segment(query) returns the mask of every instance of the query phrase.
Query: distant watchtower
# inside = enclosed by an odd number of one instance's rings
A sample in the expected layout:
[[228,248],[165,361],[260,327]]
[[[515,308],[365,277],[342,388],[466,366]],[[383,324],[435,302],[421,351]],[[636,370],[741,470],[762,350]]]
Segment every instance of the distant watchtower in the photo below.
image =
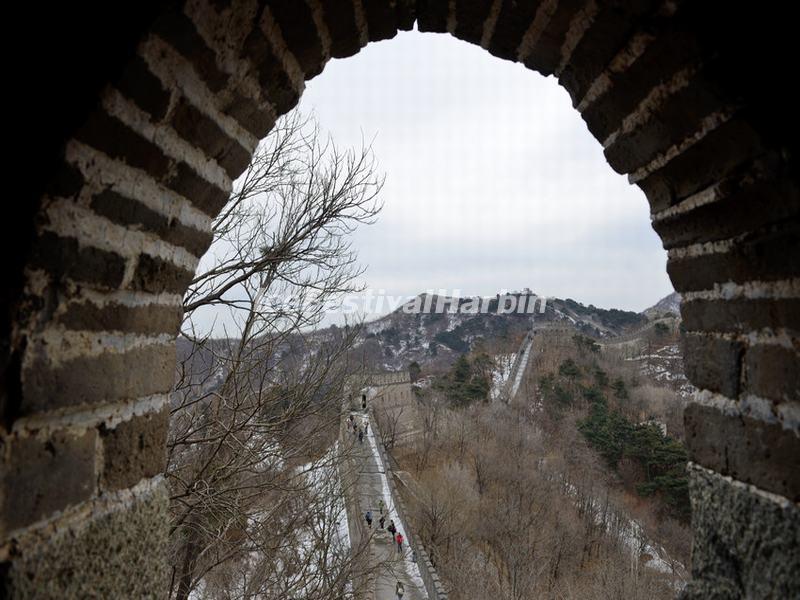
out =
[[382,432],[384,441],[390,446],[402,445],[409,442],[420,426],[419,414],[416,396],[412,389],[409,371],[398,371],[396,372],[376,372],[369,375],[367,396],[368,406]]

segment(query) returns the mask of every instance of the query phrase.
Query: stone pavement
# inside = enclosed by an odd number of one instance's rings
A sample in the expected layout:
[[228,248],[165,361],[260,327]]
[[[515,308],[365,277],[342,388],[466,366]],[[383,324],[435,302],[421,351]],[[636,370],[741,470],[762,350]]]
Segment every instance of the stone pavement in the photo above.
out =
[[[387,475],[379,457],[375,438],[372,429],[373,425],[370,421],[369,430],[362,443],[355,438],[354,452],[358,471],[355,489],[358,497],[359,515],[363,522],[366,511],[371,510],[373,514],[372,536],[370,547],[372,565],[378,565],[375,582],[374,600],[396,600],[395,588],[398,581],[403,583],[405,590],[403,600],[428,600],[417,566],[412,559],[412,553],[407,543],[403,543],[403,550],[400,554],[388,531],[380,529],[379,522],[380,515],[379,508],[381,499],[383,499],[387,527],[392,518],[398,530],[406,537],[406,524],[401,522],[395,510],[386,479]],[[363,412],[354,410],[353,415],[361,423],[366,422],[368,416]]]

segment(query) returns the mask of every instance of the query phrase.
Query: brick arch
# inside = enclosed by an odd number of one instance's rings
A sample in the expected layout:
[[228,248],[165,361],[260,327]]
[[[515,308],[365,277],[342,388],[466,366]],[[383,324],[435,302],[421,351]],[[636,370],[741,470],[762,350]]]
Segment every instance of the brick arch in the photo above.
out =
[[[752,71],[739,34],[752,15],[740,13],[731,32],[719,27],[720,7],[678,1],[512,0],[275,0],[270,2],[194,0],[148,21],[136,50],[106,87],[82,124],[69,135],[36,210],[36,233],[11,325],[11,358],[4,383],[3,476],[0,513],[5,583],[13,596],[44,589],[59,597],[83,596],[92,589],[108,596],[157,594],[164,587],[167,524],[163,461],[175,337],[180,321],[180,298],[211,239],[208,228],[259,139],[298,101],[305,81],[321,73],[328,59],[350,56],[367,44],[412,28],[449,34],[559,80],[604,150],[609,164],[643,189],[651,205],[652,222],[669,252],[667,269],[677,291],[683,294],[687,376],[701,391],[686,412],[694,514],[694,579],[686,597],[791,596],[797,593],[800,481],[798,430],[800,422],[798,188],[792,120],[786,95],[770,94],[777,86],[768,68]],[[765,49],[757,60],[775,60]]]

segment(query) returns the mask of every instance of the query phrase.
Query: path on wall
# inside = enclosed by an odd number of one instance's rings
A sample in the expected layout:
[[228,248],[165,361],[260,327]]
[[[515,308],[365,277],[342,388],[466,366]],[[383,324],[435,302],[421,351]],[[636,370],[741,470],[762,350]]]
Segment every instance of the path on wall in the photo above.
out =
[[[640,554],[647,554],[650,558],[647,562],[648,567],[660,573],[677,575],[677,580],[673,584],[676,590],[682,589],[687,578],[685,566],[671,558],[665,548],[653,540],[648,538],[639,522],[626,514],[619,516],[622,522],[615,525],[621,530],[619,538],[631,552],[634,559],[638,560]],[[514,399],[519,389],[521,381],[528,369],[531,356],[533,354],[534,340],[536,330],[548,329],[547,325],[531,328],[522,341],[514,359],[506,385],[506,396],[508,403]],[[572,486],[568,486],[568,495],[574,496],[577,490]],[[641,335],[642,331],[649,329],[651,324],[637,331],[633,335]],[[598,500],[592,500],[592,505],[596,508],[600,506]]]
[[505,395],[507,402],[511,402],[515,397],[518,392],[527,370],[534,347],[534,338],[537,331],[555,328],[547,323],[539,323],[531,319],[531,327],[524,337],[516,354],[505,385]]
[[373,527],[370,548],[371,564],[378,565],[375,580],[374,600],[396,600],[395,588],[398,581],[403,583],[405,590],[403,600],[427,600],[427,596],[418,566],[412,559],[412,553],[408,543],[403,543],[403,551],[399,552],[388,531],[380,529],[378,521],[380,517],[379,506],[382,498],[385,506],[386,526],[392,519],[398,529],[406,538],[407,534],[406,523],[402,522],[395,508],[388,483],[387,474],[379,453],[372,423],[367,414],[361,411],[350,412],[360,423],[369,422],[368,432],[362,443],[355,441],[356,484],[354,491],[356,495],[359,514],[363,522],[367,510],[371,510],[373,515]]
[[531,331],[525,337],[518,352],[508,380],[507,395],[508,401],[512,401],[515,397],[518,391],[524,375],[527,369],[533,345],[533,336]]

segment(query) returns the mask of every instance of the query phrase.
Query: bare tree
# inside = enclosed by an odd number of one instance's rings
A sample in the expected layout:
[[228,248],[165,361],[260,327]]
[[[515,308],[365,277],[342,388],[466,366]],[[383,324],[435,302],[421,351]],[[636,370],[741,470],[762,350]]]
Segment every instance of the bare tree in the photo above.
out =
[[[238,180],[230,200],[213,225],[214,240],[184,298],[185,317],[179,347],[178,375],[172,401],[167,474],[171,491],[173,566],[171,596],[183,600],[191,594],[212,598],[289,597],[340,598],[347,583],[352,556],[346,542],[344,505],[336,468],[345,449],[336,444],[343,407],[343,387],[353,368],[346,359],[358,327],[342,327],[323,339],[308,332],[343,295],[357,290],[356,280],[361,273],[348,237],[358,225],[372,222],[380,208],[377,197],[382,184],[369,148],[344,153],[322,138],[314,123],[295,114],[281,120],[259,147],[246,173]],[[220,340],[211,337],[211,330],[224,333]]]

